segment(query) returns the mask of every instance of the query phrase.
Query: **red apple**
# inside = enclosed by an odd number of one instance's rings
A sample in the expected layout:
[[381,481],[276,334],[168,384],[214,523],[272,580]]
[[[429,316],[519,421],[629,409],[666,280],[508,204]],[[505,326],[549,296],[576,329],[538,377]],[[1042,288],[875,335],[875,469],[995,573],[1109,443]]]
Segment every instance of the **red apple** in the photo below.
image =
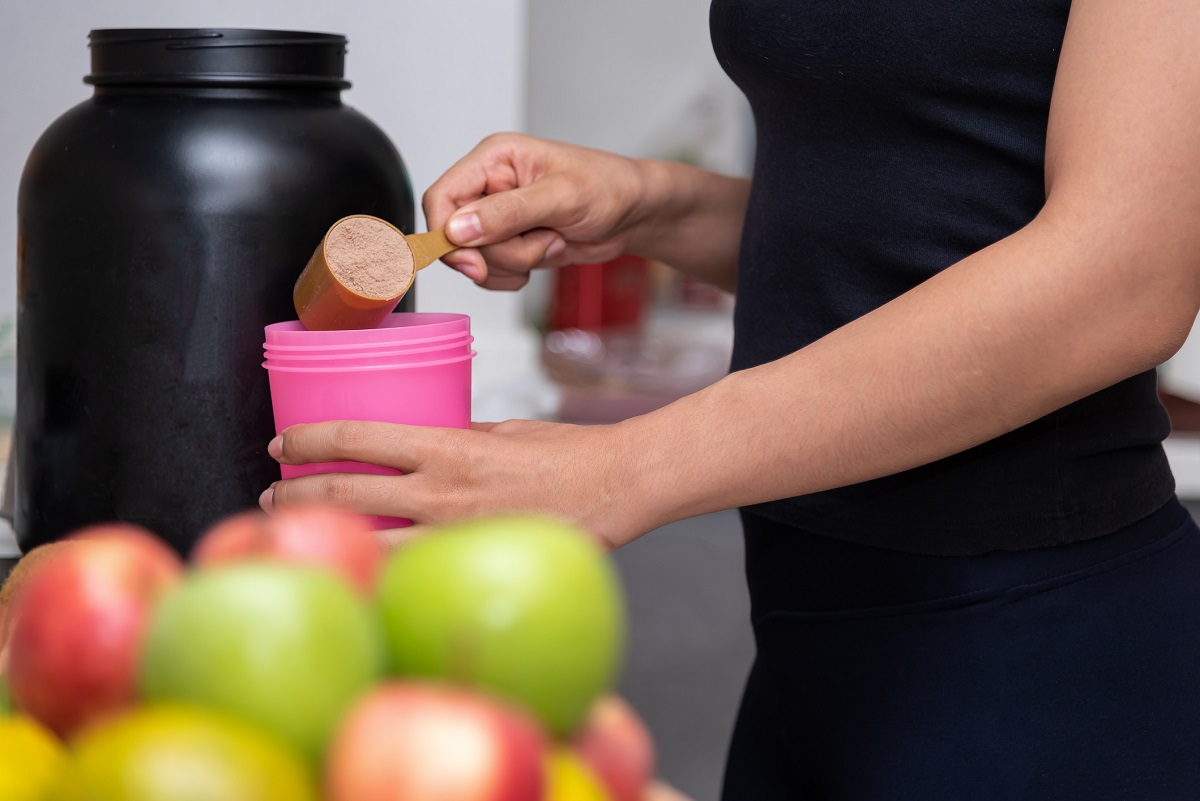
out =
[[364,593],[371,594],[385,554],[366,518],[344,510],[322,506],[285,507],[269,516],[258,511],[244,512],[221,521],[202,536],[190,556],[197,566],[215,565],[261,557],[287,563],[326,567],[341,575]]
[[602,698],[594,704],[587,719],[572,741],[572,748],[599,778],[614,801],[641,801],[655,772],[655,750],[652,737],[647,727],[628,703],[613,694]]
[[49,543],[32,549],[20,559],[0,588],[0,675],[6,674],[9,630],[16,603],[28,580],[49,557],[69,545],[71,541],[60,541]]
[[331,746],[326,767],[327,801],[508,801],[543,801],[545,739],[533,718],[514,707],[473,691],[437,684],[405,681],[383,684],[359,700],[343,722]]
[[90,721],[131,704],[135,698],[140,649],[150,613],[157,598],[181,579],[182,565],[177,555],[149,531],[127,524],[108,524],[85,529],[72,536],[68,546],[55,550],[28,579],[12,613],[8,674],[11,696],[17,706],[64,738]]

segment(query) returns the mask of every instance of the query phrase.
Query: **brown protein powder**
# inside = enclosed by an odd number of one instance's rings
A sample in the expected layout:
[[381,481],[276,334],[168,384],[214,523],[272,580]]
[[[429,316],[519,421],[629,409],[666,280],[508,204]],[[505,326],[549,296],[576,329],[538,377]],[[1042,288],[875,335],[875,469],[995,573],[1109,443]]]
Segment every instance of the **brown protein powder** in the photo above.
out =
[[325,256],[329,269],[342,284],[359,295],[372,299],[391,299],[399,296],[408,288],[413,276],[413,253],[403,237],[397,230],[378,220],[362,217],[352,217],[341,222],[328,232],[325,239]]

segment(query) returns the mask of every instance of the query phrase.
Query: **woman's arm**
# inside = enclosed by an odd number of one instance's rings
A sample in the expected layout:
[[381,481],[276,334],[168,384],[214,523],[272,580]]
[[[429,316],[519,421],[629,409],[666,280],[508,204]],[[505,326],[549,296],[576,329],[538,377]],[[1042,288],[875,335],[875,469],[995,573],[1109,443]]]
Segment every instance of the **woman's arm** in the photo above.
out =
[[1047,203],[1035,221],[1012,236],[952,266],[911,291],[785,359],[736,374],[661,411],[627,423],[623,433],[636,447],[635,497],[647,498],[647,526],[707,511],[843,486],[918,466],[986,441],[1163,361],[1183,343],[1200,306],[1200,47],[1200,4],[1192,0],[1074,0],[1053,95],[1046,158]]

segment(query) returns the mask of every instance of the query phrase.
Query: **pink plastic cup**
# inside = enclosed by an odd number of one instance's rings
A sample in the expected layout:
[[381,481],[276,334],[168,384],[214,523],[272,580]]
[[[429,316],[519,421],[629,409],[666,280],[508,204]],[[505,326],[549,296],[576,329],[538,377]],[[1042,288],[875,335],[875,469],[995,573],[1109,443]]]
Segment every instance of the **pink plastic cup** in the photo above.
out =
[[[264,366],[268,373],[276,433],[296,424],[343,420],[361,420],[424,426],[466,428],[470,426],[471,360],[470,339],[445,350],[442,358],[421,358],[438,354],[437,350],[417,353],[396,350],[393,344],[376,340],[379,351],[376,355],[362,354],[348,360],[313,360],[300,366],[295,360],[272,353],[270,330],[277,325],[267,327],[268,347]],[[336,462],[295,466],[280,465],[283,479],[320,473],[339,472],[397,475],[401,472],[390,467],[354,462]],[[320,334],[337,344],[363,344],[361,340],[380,329],[294,333]],[[412,525],[409,520],[393,517],[376,517],[375,526],[381,529]],[[422,318],[453,317],[462,319],[453,324],[470,328],[465,315],[399,314],[391,317]],[[380,364],[361,364],[357,360],[379,358]],[[417,331],[420,326],[410,319],[406,327]],[[445,324],[445,320],[430,320],[432,325]]]

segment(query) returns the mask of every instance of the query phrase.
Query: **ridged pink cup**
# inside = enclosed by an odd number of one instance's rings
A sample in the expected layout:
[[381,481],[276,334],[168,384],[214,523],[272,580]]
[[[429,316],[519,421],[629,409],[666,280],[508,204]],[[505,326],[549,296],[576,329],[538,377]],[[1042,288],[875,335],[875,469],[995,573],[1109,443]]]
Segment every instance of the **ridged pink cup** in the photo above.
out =
[[358,367],[396,364],[399,357],[403,357],[404,363],[409,364],[432,361],[441,361],[458,356],[470,355],[473,338],[468,336],[455,341],[435,346],[403,348],[392,346],[395,350],[380,350],[381,346],[363,352],[311,353],[295,354],[290,352],[282,354],[269,348],[264,353],[266,360],[273,366],[301,368],[324,367]]
[[[415,313],[392,314],[383,327],[363,330],[307,331],[296,321],[266,326],[265,355],[277,434],[291,425],[339,420],[361,420],[436,427],[468,428],[470,424],[471,361],[475,354],[470,350],[469,319],[466,315]],[[357,462],[339,462],[280,467],[283,479],[319,473],[342,472],[400,475],[396,469]],[[377,529],[411,525],[406,518],[376,517]],[[279,353],[278,347],[300,348]],[[443,337],[442,347],[437,347],[436,339]],[[300,355],[317,358],[295,359]]]

